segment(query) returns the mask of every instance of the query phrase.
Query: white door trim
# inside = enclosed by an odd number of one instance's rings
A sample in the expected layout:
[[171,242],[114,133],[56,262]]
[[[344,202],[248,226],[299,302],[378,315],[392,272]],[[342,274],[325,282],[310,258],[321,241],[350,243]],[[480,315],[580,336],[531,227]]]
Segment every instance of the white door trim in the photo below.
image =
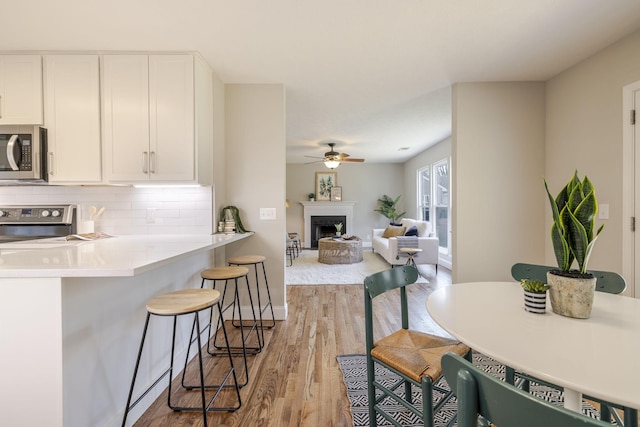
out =
[[634,128],[630,120],[630,113],[634,108],[634,99],[636,91],[640,91],[640,80],[623,87],[623,112],[622,116],[623,126],[623,154],[622,165],[623,171],[622,194],[622,263],[622,274],[627,282],[627,288],[623,294],[631,296],[640,296],[640,289],[635,280],[635,234],[631,228],[631,219],[635,216],[636,168],[640,176],[640,166],[638,169],[634,144]]

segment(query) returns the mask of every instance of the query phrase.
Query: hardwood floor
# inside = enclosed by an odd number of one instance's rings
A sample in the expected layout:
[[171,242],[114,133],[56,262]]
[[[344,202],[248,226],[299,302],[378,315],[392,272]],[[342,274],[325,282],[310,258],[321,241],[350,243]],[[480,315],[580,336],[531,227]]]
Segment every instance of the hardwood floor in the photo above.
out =
[[[266,346],[260,354],[249,358],[249,384],[241,389],[242,407],[234,413],[223,412],[209,413],[208,421],[209,426],[278,426],[322,426],[343,427],[352,426],[348,400],[335,355],[364,353],[364,334],[363,285],[287,286],[289,313],[287,321],[279,321],[274,329],[265,331]],[[430,284],[413,284],[409,291],[412,328],[447,336],[429,317],[425,307],[425,299],[434,288],[451,284],[450,272],[441,266],[436,277],[433,267],[425,267],[424,271]],[[175,413],[166,406],[166,390],[137,422],[135,426],[203,426],[201,413]],[[399,327],[399,304],[383,295],[374,301],[377,326],[382,331],[391,332]],[[198,392],[183,392],[176,381],[173,394],[180,404],[199,405]],[[220,378],[220,371],[225,368],[225,359],[206,356],[207,369],[214,381]],[[235,367],[241,366],[241,358],[234,358]],[[223,391],[225,399],[232,394],[228,391]]]

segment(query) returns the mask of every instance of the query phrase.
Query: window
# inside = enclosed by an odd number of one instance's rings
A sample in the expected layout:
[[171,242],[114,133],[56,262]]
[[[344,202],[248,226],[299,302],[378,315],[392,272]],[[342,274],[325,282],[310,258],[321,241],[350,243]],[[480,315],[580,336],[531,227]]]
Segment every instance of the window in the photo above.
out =
[[429,166],[418,171],[418,211],[421,216],[420,220],[429,221],[430,219],[431,190],[430,178],[431,174],[431,167]]
[[450,244],[450,235],[449,231],[451,227],[450,202],[450,174],[449,159],[444,159],[418,170],[417,175],[418,184],[417,205],[420,219],[430,222],[432,230],[439,239],[441,261],[443,257],[450,262],[451,251]]

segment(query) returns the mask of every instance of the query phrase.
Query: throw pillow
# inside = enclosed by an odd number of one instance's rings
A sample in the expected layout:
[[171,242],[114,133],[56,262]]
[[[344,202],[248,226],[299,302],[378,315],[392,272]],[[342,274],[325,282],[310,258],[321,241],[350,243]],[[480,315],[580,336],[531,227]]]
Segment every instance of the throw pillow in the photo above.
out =
[[405,236],[418,236],[418,230],[416,226],[415,225],[411,227],[406,231]]
[[382,235],[383,238],[388,238],[392,237],[403,236],[405,232],[405,227],[389,226],[385,229],[385,230]]

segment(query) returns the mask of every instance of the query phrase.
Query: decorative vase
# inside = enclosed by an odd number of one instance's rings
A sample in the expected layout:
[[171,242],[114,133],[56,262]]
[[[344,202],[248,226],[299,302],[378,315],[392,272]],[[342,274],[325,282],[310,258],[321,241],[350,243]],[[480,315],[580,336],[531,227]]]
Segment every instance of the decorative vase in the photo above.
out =
[[533,313],[540,314],[544,314],[546,311],[546,292],[533,292],[524,290],[524,306],[526,311]]
[[340,237],[341,236],[341,232],[339,231],[336,232],[336,237]]
[[589,318],[591,312],[597,279],[594,277],[589,278],[567,277],[547,272],[547,282],[549,286],[549,291],[551,306],[554,313],[569,317],[583,319]]

